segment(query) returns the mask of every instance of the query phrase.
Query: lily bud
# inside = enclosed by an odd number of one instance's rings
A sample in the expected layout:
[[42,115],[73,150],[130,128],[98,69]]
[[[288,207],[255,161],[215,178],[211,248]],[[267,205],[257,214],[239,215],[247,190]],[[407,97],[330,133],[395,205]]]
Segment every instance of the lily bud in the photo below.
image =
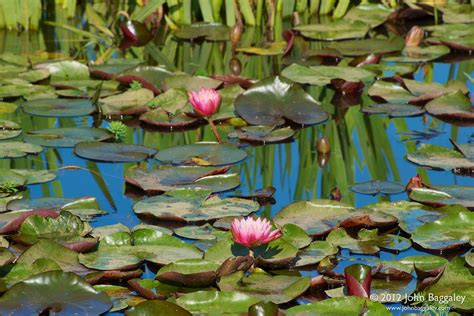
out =
[[326,154],[330,153],[331,149],[329,139],[326,137],[321,137],[321,138],[317,140],[316,144],[317,150],[317,152],[322,154]]
[[229,65],[230,69],[233,75],[238,76],[241,74],[241,68],[242,66],[240,60],[237,58],[234,57],[230,60]]
[[234,45],[238,44],[241,38],[243,30],[243,26],[238,23],[237,23],[230,29],[229,33],[229,37],[231,41],[232,44]]
[[424,31],[421,27],[417,26],[413,26],[406,36],[405,43],[407,47],[419,47],[422,42],[424,38]]
[[346,283],[346,288],[349,296],[370,297],[371,281],[371,270],[370,266],[362,264],[353,264],[345,268],[344,272]]

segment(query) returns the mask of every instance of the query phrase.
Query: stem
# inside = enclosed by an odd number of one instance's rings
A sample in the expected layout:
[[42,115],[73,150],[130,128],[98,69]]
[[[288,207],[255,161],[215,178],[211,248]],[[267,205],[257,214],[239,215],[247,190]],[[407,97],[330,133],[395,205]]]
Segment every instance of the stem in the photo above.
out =
[[222,143],[222,141],[215,125],[213,121],[210,117],[208,117],[208,121],[215,136],[219,143]]

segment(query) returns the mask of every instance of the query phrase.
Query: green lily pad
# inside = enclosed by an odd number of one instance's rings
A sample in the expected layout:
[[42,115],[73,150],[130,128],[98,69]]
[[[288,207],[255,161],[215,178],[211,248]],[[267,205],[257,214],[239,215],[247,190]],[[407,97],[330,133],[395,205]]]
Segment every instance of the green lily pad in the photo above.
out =
[[242,52],[248,54],[262,55],[265,56],[282,55],[284,52],[287,45],[287,42],[283,41],[275,41],[277,42],[265,43],[265,44],[261,46],[244,47],[240,47],[235,51]]
[[425,113],[425,109],[422,107],[410,104],[384,103],[378,103],[376,104],[371,104],[363,107],[361,110],[363,113],[372,114],[385,114],[391,117],[403,117],[416,116]]
[[388,316],[392,315],[385,306],[378,302],[374,302],[366,298],[354,296],[349,296],[345,297],[340,297],[327,299],[319,302],[296,306],[286,310],[286,316],[313,315],[337,315],[358,316],[362,314],[366,316]]
[[156,154],[156,150],[148,147],[137,145],[132,145],[116,143],[105,143],[89,141],[82,142],[75,145],[74,150],[75,154],[83,158],[91,160],[107,162],[135,162],[144,160]]
[[244,141],[255,142],[270,143],[279,142],[287,140],[291,138],[295,135],[295,131],[289,127],[279,128],[275,129],[274,127],[268,126],[250,126],[246,127],[242,127],[238,132],[238,136],[240,140]]
[[467,253],[464,258],[465,258],[466,262],[469,266],[474,267],[474,254],[472,251],[471,253]]
[[0,158],[20,158],[28,155],[29,154],[36,154],[40,153],[43,149],[41,146],[24,142],[12,141],[4,141],[0,143]]
[[157,96],[148,102],[147,106],[154,109],[157,108],[161,108],[167,112],[175,115],[179,112],[193,112],[192,107],[189,103],[187,94],[184,90],[178,89],[170,89]]
[[0,140],[13,138],[21,134],[22,130],[20,125],[17,123],[12,121],[1,119],[0,120]]
[[312,239],[306,233],[302,228],[296,225],[289,223],[284,225],[281,229],[282,233],[282,237],[280,238],[300,249],[306,247],[310,244]]
[[96,111],[96,108],[92,101],[87,99],[42,99],[27,101],[22,104],[22,107],[25,113],[36,116],[53,117],[68,117],[83,116],[88,115]]
[[59,211],[68,211],[73,214],[80,217],[83,220],[88,220],[96,216],[106,214],[106,211],[101,210],[96,198],[90,197],[85,197],[83,198],[48,198],[26,199],[19,199],[11,202],[7,205],[8,211],[15,211],[19,212],[24,211],[28,211],[40,209],[54,210]]
[[144,113],[140,116],[140,120],[148,124],[166,128],[172,128],[174,127],[183,128],[197,123],[201,120],[198,118],[189,116],[184,113],[178,113],[174,115],[168,112],[161,108],[158,108]]
[[375,195],[379,194],[390,195],[397,194],[401,193],[405,191],[405,186],[399,183],[392,182],[388,181],[380,181],[369,181],[355,184],[351,186],[351,190],[357,193],[371,195]]
[[412,235],[412,240],[424,248],[431,249],[446,250],[474,244],[474,232],[473,228],[474,218],[474,213],[466,212],[460,212],[458,213],[450,214],[433,222],[427,223],[417,228]]
[[132,292],[126,287],[118,286],[116,285],[103,284],[99,285],[94,285],[93,288],[98,291],[106,293],[108,297],[112,300],[113,307],[108,312],[113,312],[120,311],[128,307],[130,303],[134,304],[134,302],[142,302],[146,299],[136,296],[132,295]]
[[120,94],[109,96],[105,98],[100,99],[100,108],[101,112],[105,115],[131,115],[135,114],[142,113],[148,110],[147,103],[153,99],[154,95],[153,91],[143,88],[136,90],[129,90]]
[[270,77],[259,82],[237,97],[235,101],[235,108],[238,114],[245,120],[251,124],[256,125],[275,126],[282,125],[286,119],[290,120],[298,124],[307,125],[311,125],[321,123],[328,119],[328,115],[317,101],[316,101],[298,85],[283,77]]
[[191,259],[187,260],[180,260],[165,266],[160,269],[155,277],[162,283],[178,286],[186,286],[200,288],[212,285],[215,281],[217,276],[216,272],[220,265],[219,263],[198,259]]
[[461,168],[474,168],[474,162],[464,157],[462,153],[445,147],[431,144],[423,144],[413,152],[408,154],[407,158],[410,162],[435,169],[442,170],[451,170]]
[[35,243],[39,240],[46,239],[52,240],[60,244],[69,245],[85,243],[89,243],[95,246],[96,240],[93,238],[84,238],[92,229],[89,224],[85,223],[78,217],[66,211],[62,211],[57,218],[43,217],[44,216],[32,215],[23,221],[16,237],[22,242],[30,245]]
[[132,245],[109,245],[101,242],[97,250],[86,254],[80,254],[79,257],[80,262],[87,267],[98,270],[125,270],[137,266],[146,260],[161,265],[165,265],[183,259],[200,259],[202,256],[202,252],[194,246],[185,242],[156,230],[145,228],[132,231],[131,238]]
[[35,261],[30,265],[22,263],[17,263],[11,266],[0,268],[0,290],[2,292],[1,288],[4,286],[5,290],[11,287],[17,283],[21,282],[37,274],[43,273],[49,271],[54,271],[61,270],[60,266],[54,261],[50,259],[44,258],[40,258]]
[[85,79],[89,79],[89,70],[86,65],[76,61],[62,61],[46,64],[45,67],[49,72],[51,76],[51,81],[79,80]]
[[383,60],[386,61],[404,63],[412,63],[427,62],[438,58],[450,53],[450,48],[446,46],[440,45],[432,45],[434,46],[420,47],[412,47],[414,46],[407,47],[403,50],[400,56],[396,56],[384,57]]
[[416,96],[433,94],[437,95],[451,93],[459,91],[466,95],[469,91],[464,81],[454,80],[450,81],[445,84],[442,84],[434,82],[422,82],[408,79],[404,78],[403,83],[412,94]]
[[36,184],[48,182],[56,179],[56,173],[45,170],[23,169],[0,169],[0,185],[8,183],[18,186]]
[[[12,263],[16,258],[16,256],[6,248],[4,247],[0,247],[0,268],[5,265]],[[1,284],[0,286],[1,288]]]
[[221,104],[219,108],[220,110],[211,117],[215,120],[224,120],[238,117],[236,116],[234,104],[237,97],[245,91],[245,90],[241,88],[239,84],[232,84],[234,85],[227,86],[219,90],[219,94],[221,95]]
[[277,304],[282,304],[293,300],[298,297],[308,289],[310,285],[310,277],[302,277],[281,275],[273,276],[262,271],[255,271],[248,275],[244,275],[244,272],[240,271],[228,276],[222,277],[218,283],[219,288],[223,291],[231,291],[240,292],[265,301],[271,301]]
[[247,312],[250,306],[260,301],[258,298],[237,292],[217,291],[199,291],[197,292],[185,294],[176,299],[176,304],[177,304],[194,314],[215,315],[239,315]]
[[383,78],[392,77],[395,73],[401,76],[411,74],[417,71],[418,68],[416,64],[397,64],[381,62],[377,64],[365,64],[360,67],[362,68],[371,71],[377,74],[378,78]]
[[162,220],[174,220],[191,222],[212,220],[228,216],[245,216],[259,209],[259,204],[254,201],[238,198],[228,198],[222,199],[217,196],[209,196],[212,191],[201,189],[178,189],[166,193],[162,195],[144,199],[136,203],[133,207],[135,213],[151,215]]
[[25,137],[24,140],[30,143],[48,147],[73,147],[78,143],[86,141],[103,141],[110,140],[114,137],[107,130],[98,128],[78,127],[80,128],[63,128],[45,129],[29,131]]
[[[13,286],[0,299],[0,313],[5,314],[38,314],[52,307],[57,315],[88,314],[94,314],[98,315],[107,311],[111,308],[112,304],[110,299],[105,293],[97,291],[85,281],[73,273],[58,271],[48,271],[34,276]],[[23,301],[26,296],[28,299],[28,305]]]
[[179,89],[187,91],[198,91],[204,88],[216,89],[218,87],[222,84],[222,81],[215,79],[207,77],[201,76],[192,76],[185,74],[177,74],[167,77],[164,81],[163,85],[167,89]]
[[[453,308],[470,313],[474,310],[474,277],[469,270],[457,262],[451,262],[453,263],[448,263],[440,279],[436,282],[428,286],[424,291],[426,300],[428,299],[430,294],[434,297],[441,298],[441,297],[452,298],[452,299],[446,303]],[[455,301],[454,297],[465,298],[456,300]]]
[[410,240],[400,236],[388,234],[378,235],[378,229],[370,230],[362,229],[358,234],[358,239],[355,239],[349,236],[345,230],[340,228],[330,232],[326,239],[327,242],[339,247],[348,249],[352,252],[356,253],[371,254],[379,253],[380,248],[399,251],[408,249],[412,246]]
[[321,261],[325,258],[329,256],[334,255],[338,253],[338,248],[331,243],[327,241],[321,241],[317,240],[313,242],[309,246],[301,250],[298,254],[297,260],[294,267],[299,267],[311,265],[316,264]]
[[126,311],[124,315],[131,316],[146,316],[150,315],[161,316],[166,316],[170,315],[177,316],[189,316],[193,315],[183,308],[173,303],[165,301],[159,300],[150,300],[141,303]]
[[14,103],[0,102],[0,114],[8,114],[13,113],[17,110],[18,106],[18,105]]
[[394,37],[390,39],[371,38],[369,39],[350,40],[331,43],[328,48],[337,50],[341,53],[346,56],[361,56],[371,54],[383,54],[401,51],[404,47],[404,41],[402,37]]
[[217,23],[194,23],[191,25],[185,26],[175,32],[174,35],[179,38],[182,39],[190,40],[198,38],[203,38],[210,41],[224,41],[229,40],[229,29],[227,26]]
[[383,99],[388,102],[396,104],[403,104],[408,102],[412,97],[411,93],[407,90],[401,86],[395,83],[378,80],[368,89],[369,96],[378,97]]
[[155,159],[167,164],[182,165],[194,165],[209,166],[230,165],[244,160],[247,156],[246,152],[233,145],[229,144],[203,143],[197,143],[192,145],[186,145],[167,148],[160,151],[156,154]]
[[228,191],[240,185],[239,174],[225,174],[228,168],[203,167],[193,166],[169,167],[166,166],[159,169],[129,168],[125,175],[126,182],[138,187],[147,192],[162,192],[169,191],[181,188],[199,188],[209,190],[215,192]]
[[382,4],[365,3],[353,7],[348,11],[344,17],[345,20],[352,21],[363,21],[371,26],[372,29],[382,24],[387,20],[390,15],[394,10]]
[[340,79],[352,82],[357,81],[369,82],[373,80],[375,76],[374,72],[360,68],[355,67],[333,66],[314,66],[308,67],[297,64],[293,64],[282,71],[282,75],[298,83],[315,85],[320,86],[324,86],[330,84],[332,79]]
[[297,225],[304,229],[307,234],[311,236],[322,236],[341,225],[345,227],[347,226],[358,225],[363,221],[366,226],[373,227],[381,227],[393,225],[397,222],[397,219],[391,215],[378,213],[368,209],[355,209],[351,206],[347,204],[330,200],[313,200],[311,201],[301,201],[293,203],[285,207],[276,214],[274,220],[277,225],[283,225],[288,223],[292,223]]
[[323,24],[315,24],[296,26],[294,30],[298,31],[304,36],[311,39],[329,41],[349,39],[358,38],[362,38],[366,35],[370,28],[370,25],[362,21],[335,20],[335,21]]
[[50,76],[49,70],[47,69],[39,69],[37,70],[32,70],[22,73],[19,74],[17,78],[33,83],[46,79]]
[[474,121],[474,107],[468,97],[461,91],[457,91],[455,92],[447,93],[427,103],[425,107],[426,111],[430,114],[437,117],[448,119],[463,120],[470,121]]
[[209,224],[207,222],[205,225],[199,226],[187,226],[181,227],[174,229],[174,233],[179,236],[185,238],[189,239],[202,240],[215,240],[217,234],[222,232],[218,230]]

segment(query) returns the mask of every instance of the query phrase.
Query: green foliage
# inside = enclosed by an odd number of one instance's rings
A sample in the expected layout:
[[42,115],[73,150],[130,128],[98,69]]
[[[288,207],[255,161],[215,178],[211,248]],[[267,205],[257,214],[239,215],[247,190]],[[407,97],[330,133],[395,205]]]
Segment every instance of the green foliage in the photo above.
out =
[[113,121],[111,122],[110,122],[108,127],[107,129],[113,134],[116,141],[122,141],[126,134],[127,126],[121,122],[119,121]]
[[138,81],[134,80],[130,83],[130,88],[128,89],[133,90],[138,90],[142,88],[142,84]]
[[7,182],[9,181],[2,183],[0,186],[0,193],[13,194],[18,192],[19,191],[17,185],[11,182]]

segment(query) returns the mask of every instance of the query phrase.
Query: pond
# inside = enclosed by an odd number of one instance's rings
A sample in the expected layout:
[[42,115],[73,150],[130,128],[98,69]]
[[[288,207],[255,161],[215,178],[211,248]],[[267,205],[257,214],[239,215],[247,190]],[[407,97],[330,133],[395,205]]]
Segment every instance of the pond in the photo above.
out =
[[[271,28],[250,25],[244,4],[239,3],[246,26],[232,27],[216,23],[184,23],[165,5],[158,1],[109,7],[110,2],[83,2],[69,20],[59,4],[43,11],[39,30],[1,31],[0,60],[0,125],[0,315],[53,313],[153,315],[222,314],[240,315],[252,309],[251,315],[275,315],[278,308],[289,315],[336,315],[366,310],[375,315],[450,311],[469,314],[474,311],[473,245],[474,241],[474,108],[472,104],[474,68],[473,50],[474,20],[471,5],[451,3],[434,9],[429,5],[404,4],[393,8],[385,4],[350,2],[339,19],[335,18],[345,1],[329,17],[310,13],[310,7],[288,16],[302,1],[288,1],[276,15]],[[231,220],[249,216],[267,217],[283,236],[264,245],[246,247],[231,238]],[[209,117],[197,111],[187,94],[205,88],[216,89],[221,99],[220,108]],[[192,5],[194,21],[200,21],[202,8]],[[371,290],[365,292],[366,273],[372,276]],[[221,145],[209,123],[215,123]],[[32,298],[26,305],[19,293]],[[365,295],[354,294],[354,286]]]

